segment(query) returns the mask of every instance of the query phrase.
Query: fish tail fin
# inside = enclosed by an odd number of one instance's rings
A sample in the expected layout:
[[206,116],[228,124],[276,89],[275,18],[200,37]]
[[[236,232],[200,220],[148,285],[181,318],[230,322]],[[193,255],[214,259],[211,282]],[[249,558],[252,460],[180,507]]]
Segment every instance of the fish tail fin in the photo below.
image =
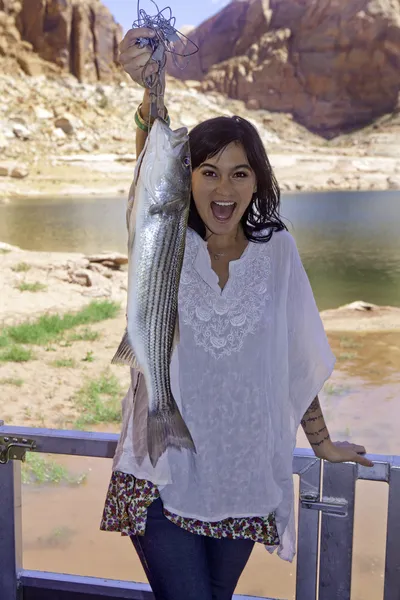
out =
[[130,341],[129,335],[127,330],[126,330],[119,346],[111,362],[113,364],[124,364],[129,366],[135,369],[140,370],[140,368]]
[[148,450],[152,466],[155,467],[159,459],[169,446],[179,449],[186,448],[196,453],[196,449],[191,435],[182,417],[178,407],[175,405],[173,412],[167,413],[159,411],[149,412],[148,417],[147,430]]

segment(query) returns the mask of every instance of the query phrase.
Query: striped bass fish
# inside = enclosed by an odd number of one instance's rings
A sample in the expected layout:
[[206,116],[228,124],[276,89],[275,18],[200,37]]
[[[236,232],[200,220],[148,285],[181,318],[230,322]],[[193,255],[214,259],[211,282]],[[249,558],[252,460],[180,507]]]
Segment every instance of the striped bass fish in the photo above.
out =
[[173,132],[163,120],[157,118],[149,135],[136,172],[134,205],[128,208],[128,287],[127,330],[112,362],[128,364],[133,368],[139,369],[144,375],[148,396],[147,433],[147,448],[151,463],[155,467],[159,459],[168,447],[195,449],[194,443],[172,394],[170,380],[170,363],[174,346],[178,341],[178,292],[184,254],[191,187],[191,164],[188,133],[185,127]]

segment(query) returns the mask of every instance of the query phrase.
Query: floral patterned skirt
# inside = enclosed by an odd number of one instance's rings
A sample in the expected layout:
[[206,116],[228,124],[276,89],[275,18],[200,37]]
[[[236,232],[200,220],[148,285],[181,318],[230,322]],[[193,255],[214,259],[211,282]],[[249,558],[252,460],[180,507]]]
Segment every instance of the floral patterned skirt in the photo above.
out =
[[[160,497],[157,487],[149,481],[137,479],[132,475],[115,470],[112,475],[107,494],[100,529],[104,531],[110,531],[119,532],[123,535],[145,535],[147,511],[152,502]],[[176,525],[192,533],[216,538],[247,539],[270,546],[279,546],[279,541],[274,512],[265,517],[229,518],[216,522],[208,522],[177,516],[164,509],[165,516]]]

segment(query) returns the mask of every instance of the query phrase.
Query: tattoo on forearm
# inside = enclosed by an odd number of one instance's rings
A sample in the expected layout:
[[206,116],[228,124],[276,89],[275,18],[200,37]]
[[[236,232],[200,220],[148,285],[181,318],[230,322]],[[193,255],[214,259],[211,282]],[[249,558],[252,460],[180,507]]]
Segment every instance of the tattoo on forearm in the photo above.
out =
[[306,423],[312,423],[317,421],[323,419],[323,415],[321,413],[320,415],[313,417],[303,418],[301,422],[304,428],[306,425]]
[[310,405],[303,417],[301,424],[307,437],[309,442],[312,447],[319,447],[327,441],[330,440],[330,436],[324,420],[324,418],[318,397],[316,397]]
[[330,435],[328,433],[322,440],[314,442],[310,441],[310,445],[313,447],[317,447],[321,446],[324,442],[330,439]]
[[327,431],[327,427],[325,426],[320,429],[316,431],[310,432],[307,434],[310,436],[316,436],[320,435],[325,431]]
[[316,397],[312,402],[307,411],[306,410],[306,414],[309,413],[314,412],[320,409],[321,408],[320,405],[318,397]]

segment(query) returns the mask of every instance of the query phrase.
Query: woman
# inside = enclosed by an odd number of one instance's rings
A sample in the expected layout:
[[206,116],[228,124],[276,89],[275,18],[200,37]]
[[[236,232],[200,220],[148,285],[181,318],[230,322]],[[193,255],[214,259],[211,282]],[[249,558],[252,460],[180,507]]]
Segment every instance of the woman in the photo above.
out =
[[[138,403],[147,393],[142,375],[132,372],[132,385],[123,404],[123,424],[101,528],[130,535],[157,600],[229,600],[256,542],[278,552],[284,560],[293,560],[295,543],[293,504],[292,455],[300,422],[317,457],[333,462],[353,461],[371,467],[363,447],[347,443],[336,445],[330,439],[317,395],[333,370],[334,360],[294,241],[279,216],[279,189],[258,133],[250,123],[238,117],[222,117],[201,123],[190,134],[193,173],[190,218],[179,295],[180,342],[171,362],[172,391],[195,442],[197,454],[169,449],[153,469],[148,459],[139,463],[135,457],[134,398]],[[131,30],[121,44],[121,62],[134,81],[141,83],[143,69],[150,57],[149,50],[135,45],[137,37],[151,37],[150,30]],[[137,155],[143,150],[148,131],[149,97],[147,89],[137,115]]]

